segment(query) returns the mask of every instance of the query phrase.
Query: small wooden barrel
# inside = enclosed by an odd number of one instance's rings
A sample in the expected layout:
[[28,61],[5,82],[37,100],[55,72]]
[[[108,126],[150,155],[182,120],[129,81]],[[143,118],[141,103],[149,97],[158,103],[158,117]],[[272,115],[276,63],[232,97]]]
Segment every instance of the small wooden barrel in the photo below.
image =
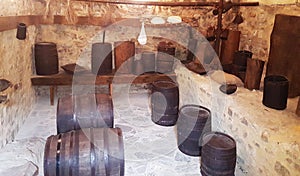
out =
[[114,54],[115,64],[115,68],[118,73],[132,73],[133,62],[135,53],[135,43],[130,41],[120,41],[114,43]]
[[155,72],[155,53],[153,52],[143,52],[141,56],[141,58],[145,73],[146,72]]
[[35,54],[35,60],[36,74],[41,75],[46,75],[57,74],[58,72],[58,56],[57,47],[55,43],[47,42],[39,42],[41,43],[36,43],[34,48]]
[[156,72],[162,73],[166,73],[174,71],[173,70],[174,60],[175,52],[176,48],[174,46],[166,44],[164,42],[160,42],[157,48],[158,54],[157,52],[156,68]]
[[[204,107],[196,105],[186,105],[182,107],[181,106],[179,113],[179,117],[177,123],[177,141],[179,150],[188,155],[193,156],[199,156],[201,155],[202,139],[203,134],[211,131],[211,115],[210,110]],[[200,143],[200,148],[199,146]]]
[[251,90],[254,89],[259,89],[260,87],[261,77],[263,72],[264,64],[265,62],[261,60],[256,59],[252,59],[248,58],[247,63],[247,67],[246,71],[245,82],[244,87]]
[[152,121],[157,124],[159,125],[166,126],[172,126],[176,124],[178,117],[179,96],[179,92],[178,87],[175,82],[169,81],[157,81],[152,84],[151,106],[152,116]]
[[203,143],[201,159],[201,164],[200,168],[201,170],[201,174],[204,176],[210,176],[214,175],[223,176],[234,176],[236,161],[236,143],[234,139],[228,135],[218,132],[210,132],[203,135]]
[[263,104],[268,107],[279,110],[282,110],[286,108],[288,95],[289,86],[289,82],[288,79],[283,76],[279,75],[269,75],[264,78],[264,82],[263,99]]
[[92,73],[99,75],[102,75],[112,73],[112,45],[109,43],[93,43],[92,46],[92,52],[91,63]]
[[44,176],[66,176],[70,175],[75,176],[98,176],[102,175],[119,176],[124,176],[124,150],[122,132],[120,128],[90,128],[49,136],[47,139],[44,152]]
[[111,96],[104,94],[87,94],[85,95],[81,95],[69,96],[63,97],[58,100],[57,111],[57,133],[62,133],[83,128],[98,127],[113,127],[114,118],[113,111],[113,107],[112,100]]

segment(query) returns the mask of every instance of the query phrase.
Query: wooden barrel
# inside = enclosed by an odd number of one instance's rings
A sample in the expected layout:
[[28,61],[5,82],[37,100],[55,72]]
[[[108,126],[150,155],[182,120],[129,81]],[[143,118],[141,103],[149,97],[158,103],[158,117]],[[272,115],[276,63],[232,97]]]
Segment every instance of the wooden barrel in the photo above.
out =
[[164,43],[165,42],[160,42],[157,48],[158,54],[157,52],[156,68],[156,72],[162,73],[166,73],[174,71],[173,70],[174,60],[175,52],[176,48],[173,45]]
[[101,176],[99,175],[124,176],[124,150],[122,132],[120,128],[90,128],[49,136],[47,139],[44,152],[44,175],[48,176]]
[[261,77],[263,72],[264,64],[265,62],[261,60],[248,58],[247,63],[247,67],[246,71],[245,82],[244,87],[251,90],[254,89],[259,89],[260,87]]
[[172,126],[176,124],[178,117],[179,96],[179,92],[178,87],[175,82],[169,81],[157,81],[153,83],[152,84],[151,106],[151,110],[152,114],[151,118],[153,122],[159,125],[166,126]]
[[[204,107],[196,105],[184,105],[184,106],[180,108],[179,115],[177,123],[177,142],[179,150],[184,153],[191,156],[199,156],[201,155],[202,139],[203,134],[211,131],[211,115],[210,110]],[[200,143],[200,148],[199,146]]]
[[103,75],[107,74],[112,73],[112,45],[109,43],[93,43],[92,46],[92,50],[91,63],[92,73],[99,75]]
[[187,62],[192,61],[195,59],[195,53],[196,55],[198,40],[196,39],[191,39],[193,38],[189,39],[187,51],[187,59],[186,57]]
[[57,74],[58,72],[58,56],[57,47],[55,43],[47,42],[39,42],[41,43],[36,43],[34,48],[35,54],[35,60],[36,74],[41,75],[46,75]]
[[98,127],[113,127],[114,118],[113,111],[113,107],[112,100],[111,96],[104,94],[87,94],[85,95],[81,95],[69,96],[63,97],[58,100],[57,111],[57,133],[62,133],[83,128]]
[[155,72],[155,53],[153,52],[143,52],[141,56],[141,58],[145,73],[146,72]]
[[279,75],[269,75],[264,78],[264,82],[263,99],[263,104],[268,107],[279,110],[282,110],[286,108],[288,95],[289,85],[289,80],[283,76]]
[[210,132],[203,135],[203,142],[201,160],[201,164],[200,168],[201,170],[201,174],[204,176],[210,176],[214,175],[223,176],[234,176],[236,161],[236,143],[234,139],[228,135],[218,132]]
[[115,68],[118,73],[132,73],[133,62],[135,53],[135,43],[130,41],[120,41],[114,43],[114,54],[115,64]]

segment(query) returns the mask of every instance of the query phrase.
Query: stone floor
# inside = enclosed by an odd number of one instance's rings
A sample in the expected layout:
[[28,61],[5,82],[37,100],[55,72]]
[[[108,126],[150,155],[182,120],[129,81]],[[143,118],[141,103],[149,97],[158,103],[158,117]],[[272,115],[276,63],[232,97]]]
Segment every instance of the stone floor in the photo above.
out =
[[[123,130],[123,135],[125,154],[125,175],[130,176],[196,176],[200,175],[200,161],[199,157],[190,157],[180,152],[177,147],[175,127],[164,127],[155,124],[151,121],[149,103],[149,96],[146,89],[142,90],[129,91],[125,88],[124,90],[116,91],[114,89],[113,97],[115,120],[115,127],[119,127]],[[56,105],[50,107],[48,97],[38,97],[37,103],[25,123],[20,130],[16,137],[15,141],[5,147],[0,153],[0,175],[6,174],[16,172],[19,169],[33,176],[38,166],[39,170],[39,175],[43,175],[43,152],[46,138],[50,135],[56,134]],[[20,175],[20,173],[15,173],[15,175]],[[127,91],[131,93],[123,93]]]

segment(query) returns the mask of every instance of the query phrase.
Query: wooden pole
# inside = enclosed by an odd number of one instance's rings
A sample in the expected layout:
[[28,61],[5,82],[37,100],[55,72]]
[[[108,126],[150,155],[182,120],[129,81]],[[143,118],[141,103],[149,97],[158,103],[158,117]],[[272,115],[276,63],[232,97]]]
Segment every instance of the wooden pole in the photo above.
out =
[[222,17],[223,9],[224,3],[223,5],[223,0],[219,0],[218,9],[218,13],[217,28],[216,41],[215,46],[215,50],[218,56],[220,57],[220,38],[222,31]]

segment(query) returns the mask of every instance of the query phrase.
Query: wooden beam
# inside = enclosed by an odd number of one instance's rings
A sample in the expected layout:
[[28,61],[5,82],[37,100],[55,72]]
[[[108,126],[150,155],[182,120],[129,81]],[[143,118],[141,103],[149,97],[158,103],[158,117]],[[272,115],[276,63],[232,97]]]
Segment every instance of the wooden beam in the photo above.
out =
[[[71,0],[73,1],[92,2],[101,3],[118,4],[137,5],[141,5],[160,6],[168,6],[172,7],[179,6],[191,6],[189,7],[196,6],[217,6],[220,4],[217,2],[201,2],[197,1],[183,2],[177,2],[171,1],[167,2],[157,1],[137,1],[131,0],[121,1],[103,0]],[[257,2],[248,2],[244,3],[233,3],[233,6],[257,6],[260,4]]]
[[176,77],[175,73],[165,74],[159,74],[155,73],[151,74],[144,74],[139,76],[130,74],[120,74],[116,75],[112,74],[104,75],[100,75],[96,76],[96,75],[90,73],[86,73],[78,75],[75,76],[70,74],[66,74],[65,72],[61,72],[61,73],[53,75],[36,75],[31,78],[32,85],[37,86],[48,86],[71,85],[108,85],[112,83],[114,84],[133,83],[131,84],[147,83],[151,83],[157,80],[166,80],[175,79]]

